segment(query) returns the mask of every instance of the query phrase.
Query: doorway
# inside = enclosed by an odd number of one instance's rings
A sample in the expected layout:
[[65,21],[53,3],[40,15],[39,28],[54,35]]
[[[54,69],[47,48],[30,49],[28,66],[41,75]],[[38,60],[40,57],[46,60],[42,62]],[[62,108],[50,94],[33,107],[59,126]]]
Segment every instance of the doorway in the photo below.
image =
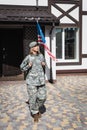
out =
[[0,61],[1,59],[0,64],[0,76],[13,76],[21,74],[20,68],[20,64],[23,58],[23,29],[21,28],[0,28]]

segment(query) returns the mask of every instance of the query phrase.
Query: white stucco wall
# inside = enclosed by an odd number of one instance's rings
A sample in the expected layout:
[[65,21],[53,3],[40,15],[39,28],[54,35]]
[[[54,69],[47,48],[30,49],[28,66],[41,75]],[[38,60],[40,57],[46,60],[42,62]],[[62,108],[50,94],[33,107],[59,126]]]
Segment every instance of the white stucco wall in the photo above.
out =
[[[77,6],[77,8],[73,10],[68,14],[73,17],[78,21],[79,21],[79,8]],[[69,10],[71,7],[76,6],[73,4],[55,4],[64,10],[65,12]],[[51,6],[51,12],[54,16],[58,17],[62,15],[62,12],[58,10],[53,6]],[[74,23],[71,19],[66,16],[64,16],[64,17],[60,19],[60,23],[69,23],[67,24],[71,23],[69,24]]]
[[87,16],[85,14],[82,18],[82,54],[87,54]]
[[[46,80],[49,80],[50,78],[50,58],[45,49],[45,58],[47,66],[46,67],[46,74],[45,77],[46,75]],[[50,27],[48,26],[49,27],[45,27],[45,34],[46,44],[48,47],[49,49],[50,47],[50,42],[49,33]]]
[[82,9],[83,11],[87,11],[87,0],[82,0]]
[[[55,33],[55,27],[52,32],[52,36],[51,43],[52,48],[51,53],[52,51],[53,56],[56,56],[56,50],[55,52],[56,48],[55,50],[56,46],[56,42]],[[52,60],[52,75],[54,80],[56,80],[56,61]]]
[[[31,6],[35,6],[36,4],[36,0],[0,0],[0,4],[7,5],[26,5],[29,6],[27,5]],[[48,6],[48,0],[38,0],[38,5],[43,6]]]
[[82,69],[80,70],[85,69],[87,69],[87,58],[83,58],[82,61],[82,65],[74,65],[70,66],[72,65],[68,66],[70,65],[66,66],[58,66],[57,65],[56,70],[75,70],[76,69],[77,70]]

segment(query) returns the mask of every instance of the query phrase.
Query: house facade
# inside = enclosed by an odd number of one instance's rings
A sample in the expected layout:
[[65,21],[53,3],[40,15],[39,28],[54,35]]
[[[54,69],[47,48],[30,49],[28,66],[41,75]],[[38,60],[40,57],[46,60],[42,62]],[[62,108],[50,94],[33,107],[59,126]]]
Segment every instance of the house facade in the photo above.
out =
[[57,61],[53,61],[46,52],[42,46],[41,50],[45,57],[47,65],[45,72],[46,72],[46,79],[55,81],[56,80],[56,76],[57,74],[68,73],[87,73],[87,41],[86,35],[87,29],[86,30],[87,16],[87,4],[86,0],[36,0],[28,1],[30,0],[23,1],[25,0],[18,1],[4,0],[0,2],[0,53],[1,51],[0,60],[1,60],[0,65],[0,76],[18,75],[22,73],[21,72],[19,66],[24,57],[29,53],[29,50],[28,45],[31,41],[36,40],[37,40],[37,34],[36,23],[37,19],[40,24],[44,34],[45,35],[46,43],[53,55],[58,59]]

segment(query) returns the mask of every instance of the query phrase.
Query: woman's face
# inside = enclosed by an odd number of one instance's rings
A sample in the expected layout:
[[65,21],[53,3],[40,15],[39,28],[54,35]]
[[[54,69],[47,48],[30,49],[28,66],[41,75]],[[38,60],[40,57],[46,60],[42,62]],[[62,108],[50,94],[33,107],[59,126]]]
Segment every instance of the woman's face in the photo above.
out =
[[37,45],[33,47],[32,50],[35,52],[39,52],[39,45]]

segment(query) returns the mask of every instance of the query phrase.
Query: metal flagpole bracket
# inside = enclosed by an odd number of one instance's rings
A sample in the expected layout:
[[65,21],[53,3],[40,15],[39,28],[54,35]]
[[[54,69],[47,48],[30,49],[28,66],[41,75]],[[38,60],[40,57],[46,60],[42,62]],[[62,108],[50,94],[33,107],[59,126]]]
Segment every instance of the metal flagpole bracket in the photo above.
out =
[[40,19],[40,17],[36,18],[35,17],[36,23],[37,21],[37,24]]
[[37,22],[42,18],[38,17],[34,17],[36,18],[32,17],[25,17],[25,20],[29,20],[30,21],[35,20]]

